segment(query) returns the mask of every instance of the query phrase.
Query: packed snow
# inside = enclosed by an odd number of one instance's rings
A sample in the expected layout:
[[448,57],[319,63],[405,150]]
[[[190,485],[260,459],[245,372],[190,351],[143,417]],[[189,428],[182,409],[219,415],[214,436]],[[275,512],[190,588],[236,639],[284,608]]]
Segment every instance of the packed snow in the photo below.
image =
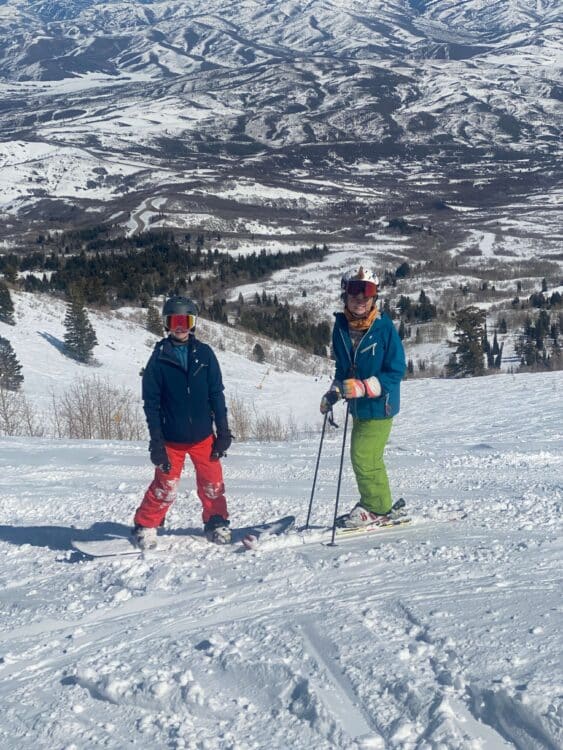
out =
[[[404,382],[402,412],[396,419],[386,456],[395,497],[404,496],[414,523],[328,546],[320,527],[332,521],[344,421],[342,405],[335,409],[340,428],[325,437],[309,534],[296,534],[243,554],[204,542],[192,471],[187,470],[164,532],[173,539],[169,549],[140,556],[89,560],[70,548],[72,540],[101,539],[126,532],[152,472],[145,444],[13,438],[1,438],[0,613],[0,748],[81,750],[102,747],[241,749],[334,748],[449,750],[555,750],[563,745],[561,575],[562,376],[555,374],[502,375],[465,381],[424,380]],[[223,462],[232,523],[235,530],[290,513],[305,523],[320,434],[281,444],[235,443]],[[357,499],[350,463],[345,457],[340,508],[348,509]],[[294,405],[306,412],[322,393],[294,388]]]

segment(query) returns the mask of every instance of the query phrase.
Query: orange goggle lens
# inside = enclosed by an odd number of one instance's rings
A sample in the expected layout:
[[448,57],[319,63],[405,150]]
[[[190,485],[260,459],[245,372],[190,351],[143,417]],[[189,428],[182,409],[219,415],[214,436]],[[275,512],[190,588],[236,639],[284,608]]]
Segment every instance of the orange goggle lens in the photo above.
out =
[[377,286],[374,281],[350,280],[347,285],[346,290],[347,294],[354,296],[362,294],[366,297],[375,297],[377,294]]
[[189,315],[177,314],[173,315],[167,316],[166,321],[166,328],[171,331],[176,332],[185,332],[191,330],[196,324],[196,315]]

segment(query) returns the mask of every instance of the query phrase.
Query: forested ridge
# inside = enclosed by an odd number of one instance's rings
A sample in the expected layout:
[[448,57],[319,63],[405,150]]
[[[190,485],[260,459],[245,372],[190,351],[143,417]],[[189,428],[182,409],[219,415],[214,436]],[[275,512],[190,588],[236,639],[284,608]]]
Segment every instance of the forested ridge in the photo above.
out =
[[270,300],[268,305],[251,300],[245,305],[243,315],[240,306],[227,305],[225,298],[228,289],[246,283],[255,283],[266,279],[275,271],[322,260],[329,252],[327,245],[302,248],[294,251],[269,253],[264,250],[244,255],[233,256],[215,246],[203,234],[178,236],[170,231],[149,231],[130,236],[111,236],[107,229],[102,227],[64,233],[56,236],[39,236],[35,247],[21,253],[11,253],[0,257],[0,272],[27,292],[46,292],[69,298],[77,292],[89,306],[116,307],[126,304],[147,306],[154,297],[173,294],[186,294],[196,301],[205,317],[225,323],[229,320],[244,328],[302,346],[316,353],[324,354],[329,340],[328,325],[310,321],[307,315],[291,313],[289,305]]

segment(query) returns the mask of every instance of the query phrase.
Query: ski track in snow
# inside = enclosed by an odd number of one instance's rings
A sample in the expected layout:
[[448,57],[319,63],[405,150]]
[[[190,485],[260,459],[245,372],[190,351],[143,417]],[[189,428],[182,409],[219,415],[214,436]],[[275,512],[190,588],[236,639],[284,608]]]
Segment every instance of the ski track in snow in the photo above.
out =
[[[404,411],[396,421],[386,456],[395,495],[404,495],[415,520],[413,525],[340,542],[334,548],[288,536],[241,555],[185,534],[201,527],[191,471],[187,471],[178,500],[170,513],[171,549],[137,558],[87,560],[70,548],[71,538],[92,539],[125,532],[151,474],[143,444],[13,439],[0,439],[0,663],[0,748],[241,748],[341,748],[427,750],[555,750],[563,745],[561,574],[561,374],[501,376],[466,381],[417,381],[404,384]],[[318,445],[317,438],[284,444],[235,444],[224,464],[233,525],[241,527],[294,512],[304,523]],[[328,435],[322,456],[312,522],[315,526],[332,520],[342,431]],[[345,510],[356,500],[350,461],[345,463],[340,507]]]

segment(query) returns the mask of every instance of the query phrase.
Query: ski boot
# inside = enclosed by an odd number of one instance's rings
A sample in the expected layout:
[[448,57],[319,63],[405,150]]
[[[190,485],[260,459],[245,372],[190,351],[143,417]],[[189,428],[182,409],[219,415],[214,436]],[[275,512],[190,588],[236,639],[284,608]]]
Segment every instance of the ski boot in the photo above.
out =
[[207,539],[209,541],[216,544],[229,544],[231,541],[231,531],[229,527],[229,521],[218,515],[213,515],[204,525],[204,532]]
[[358,503],[352,508],[350,512],[338,517],[336,523],[336,527],[347,528],[360,528],[374,525],[379,526],[393,525],[400,518],[407,515],[405,509],[405,502],[401,497],[386,514],[381,514],[374,513]]
[[157,528],[144,527],[136,524],[131,533],[131,540],[134,545],[143,551],[157,548]]

